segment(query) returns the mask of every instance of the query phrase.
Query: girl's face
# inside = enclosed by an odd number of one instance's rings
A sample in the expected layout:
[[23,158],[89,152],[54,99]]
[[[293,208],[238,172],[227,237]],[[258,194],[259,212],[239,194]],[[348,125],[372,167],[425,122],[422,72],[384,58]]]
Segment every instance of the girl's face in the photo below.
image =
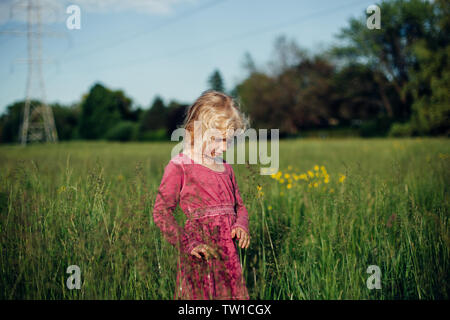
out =
[[[223,132],[222,136],[216,137],[212,137],[210,143],[207,147],[207,152],[206,154],[210,154],[213,156],[218,156],[222,154],[222,153],[226,151],[232,140],[232,137],[228,137],[225,132],[224,134]],[[208,150],[212,150],[210,151],[212,152],[208,153]]]

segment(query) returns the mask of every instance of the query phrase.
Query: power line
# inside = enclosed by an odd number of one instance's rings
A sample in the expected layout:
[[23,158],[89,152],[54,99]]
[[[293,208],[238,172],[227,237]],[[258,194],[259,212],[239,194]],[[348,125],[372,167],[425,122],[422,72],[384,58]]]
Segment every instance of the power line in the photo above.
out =
[[[58,15],[58,10],[52,3],[45,0],[17,0],[10,5],[9,16],[7,22],[11,22],[14,15],[14,10],[19,7],[27,12],[29,17],[28,10],[31,4],[31,11],[40,19],[32,18],[31,21],[27,18],[27,23],[36,24],[39,26],[30,28],[26,24],[25,28],[20,29],[16,28],[8,29],[0,29],[0,35],[8,35],[11,37],[4,38],[4,41],[0,43],[1,46],[5,46],[6,43],[10,41],[16,36],[23,36],[40,37],[39,43],[42,41],[43,36],[50,37],[63,37],[69,40],[70,44],[72,40],[71,37],[65,32],[58,32],[50,30],[44,30],[42,21],[48,19],[43,15],[50,12],[47,10],[51,10],[56,18]],[[28,59],[16,59],[12,62],[9,75],[11,75],[14,71],[14,63],[28,63],[30,58]],[[51,59],[41,59],[41,62],[58,62],[53,58]]]
[[239,40],[271,31],[296,24],[299,24],[317,16],[320,16],[335,12],[361,3],[361,0],[354,1],[345,5],[322,10],[290,20],[289,21],[251,31],[244,34],[234,35],[229,37],[216,40],[204,44],[183,48],[162,56],[153,58],[141,58],[130,60],[124,64],[124,63],[103,66],[99,68],[96,68],[96,71],[103,70],[109,68],[118,69],[145,62],[149,62],[168,58],[183,54],[189,53],[195,51],[209,49],[216,46],[236,40]]
[[122,37],[121,39],[115,40],[105,45],[98,46],[87,51],[83,52],[79,54],[74,53],[74,57],[64,58],[67,60],[83,57],[90,54],[117,46],[122,45],[128,41],[133,40],[139,37],[149,34],[169,25],[183,20],[200,12],[210,8],[218,5],[227,0],[214,0],[216,1],[211,1],[203,5],[185,13],[172,18],[157,25],[149,30],[146,30],[147,26],[142,30],[126,36]]
[[210,43],[180,49],[168,54],[159,57],[134,59],[126,63],[103,66],[99,68],[95,68],[97,71],[107,69],[115,69],[122,68],[134,65],[138,63],[155,61],[173,57],[181,54],[185,54],[190,52],[194,52],[194,50],[203,50],[235,40],[244,39],[256,35],[261,34],[281,28],[302,23],[317,16],[329,14],[358,4],[362,4],[360,0],[358,1],[354,1],[344,5],[322,10],[281,23],[251,31],[244,34],[234,35],[227,38],[209,42]]

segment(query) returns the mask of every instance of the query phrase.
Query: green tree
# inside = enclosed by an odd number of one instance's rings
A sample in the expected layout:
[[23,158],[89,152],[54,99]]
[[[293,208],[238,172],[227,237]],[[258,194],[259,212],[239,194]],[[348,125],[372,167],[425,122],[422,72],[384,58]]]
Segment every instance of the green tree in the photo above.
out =
[[69,107],[56,103],[51,105],[53,112],[55,123],[56,129],[58,133],[58,140],[69,140],[78,138],[78,130],[77,132],[79,118],[80,108],[78,104],[75,104]]
[[167,125],[167,120],[168,110],[160,96],[156,96],[153,101],[151,107],[142,114],[139,125],[139,139],[144,140],[164,139],[166,137]]
[[392,95],[394,88],[385,86],[382,89],[376,80],[377,77],[384,77],[375,70],[365,64],[359,63],[353,63],[343,67],[336,72],[332,80],[333,87],[332,92],[333,98],[337,106],[332,115],[335,118],[339,119],[343,122],[348,124],[353,119],[368,120],[382,114],[387,115],[386,106],[390,107],[391,103],[388,96]]
[[[7,106],[4,114],[0,117],[1,137],[1,143],[12,143],[19,142],[19,131],[21,127],[23,119],[23,112],[25,104],[25,101],[18,101]],[[40,103],[37,101],[32,101],[33,104],[37,105]]]
[[255,72],[258,71],[255,63],[254,60],[249,52],[245,52],[242,63],[242,66],[250,75]]
[[385,96],[392,85],[396,99],[400,103],[391,103],[385,107],[389,116],[406,120],[411,114],[411,107],[413,100],[412,94],[407,85],[411,76],[410,71],[417,66],[418,61],[413,49],[416,42],[421,39],[436,39],[437,29],[437,17],[434,4],[430,1],[418,0],[395,0],[391,1],[383,1],[379,6],[381,10],[381,29],[368,29],[366,25],[366,14],[359,18],[352,18],[349,22],[349,26],[342,29],[338,37],[347,44],[335,49],[334,53],[352,63],[356,61],[366,64],[372,68],[377,76],[375,80]]
[[450,49],[450,45],[436,51],[431,51],[423,42],[417,45],[415,49],[420,63],[420,66],[418,70],[411,72],[411,78],[408,86],[414,97],[413,109],[411,118],[409,122],[395,126],[391,132],[394,136],[399,131],[407,135],[422,135],[426,134],[437,135],[450,135]]
[[224,92],[225,88],[224,87],[224,83],[221,75],[219,70],[217,68],[211,75],[208,80],[209,89],[215,90],[220,92]]
[[450,45],[450,5],[449,1],[439,0],[434,3],[435,9],[435,14],[438,20],[436,27],[437,31],[434,39],[427,38],[417,42],[413,49],[418,61],[418,66],[410,71],[411,78],[408,86],[412,93],[414,98],[412,116],[409,123],[410,133],[416,135],[430,134],[435,135],[439,135],[443,134],[448,136],[450,133]]
[[167,109],[163,101],[160,96],[156,96],[154,99],[152,104],[150,108],[144,112],[140,121],[140,131],[143,132],[151,130],[158,130],[156,129],[166,128],[167,114]]
[[332,80],[335,73],[335,67],[328,62],[326,58],[318,55],[309,57],[306,51],[298,47],[294,40],[288,40],[285,36],[280,36],[275,40],[274,57],[269,63],[271,70],[270,74],[253,69],[245,80],[235,88],[242,103],[244,112],[250,114],[254,128],[279,128],[281,136],[298,134],[300,130],[323,126],[328,126],[335,104],[333,100],[333,85]]
[[116,90],[118,91],[113,91],[113,92],[116,102],[118,108],[121,116],[121,119],[125,121],[138,121],[138,116],[139,110],[132,110],[132,99],[131,99],[125,95],[125,93],[121,90]]
[[[79,116],[79,108],[76,104],[69,107],[56,103],[48,105],[52,110],[59,141],[60,140],[69,140],[77,137],[77,132]],[[25,103],[25,101],[19,101],[7,106],[6,111],[0,118],[0,142],[5,143],[10,143],[19,142],[20,130],[23,120],[23,114]],[[34,105],[40,105],[41,103],[36,100],[30,101]]]
[[88,95],[83,100],[81,104],[81,111],[79,124],[79,134],[81,138],[88,139],[95,139],[104,138],[105,133],[115,126],[121,121],[129,117],[130,113],[131,99],[126,98],[122,91],[114,91],[110,90],[99,83],[96,83],[90,90]]
[[187,111],[189,105],[185,104],[182,104],[174,100],[172,100],[168,105],[167,110],[168,108],[167,117],[167,136],[170,137],[173,131],[180,127],[182,124]]

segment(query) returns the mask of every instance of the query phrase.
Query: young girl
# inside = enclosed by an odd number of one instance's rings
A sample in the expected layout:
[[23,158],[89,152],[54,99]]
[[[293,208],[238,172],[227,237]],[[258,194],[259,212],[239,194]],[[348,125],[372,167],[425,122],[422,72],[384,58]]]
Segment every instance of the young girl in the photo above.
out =
[[[185,134],[183,151],[172,158],[166,166],[154,205],[153,216],[155,223],[161,230],[165,238],[180,251],[177,269],[176,291],[173,299],[249,299],[235,242],[237,237],[240,248],[248,248],[250,241],[248,225],[248,213],[240,195],[233,169],[226,161],[219,157],[226,149],[236,130],[240,129],[245,130],[247,121],[229,95],[208,89],[189,108],[184,124]],[[184,229],[178,225],[173,214],[178,202],[187,218]],[[217,129],[221,136],[210,137],[206,134],[196,135],[199,123],[202,133],[210,129]]]

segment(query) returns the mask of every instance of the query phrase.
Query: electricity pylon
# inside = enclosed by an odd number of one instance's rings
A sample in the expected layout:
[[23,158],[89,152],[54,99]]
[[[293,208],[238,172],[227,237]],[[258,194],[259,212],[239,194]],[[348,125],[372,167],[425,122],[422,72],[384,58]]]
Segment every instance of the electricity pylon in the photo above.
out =
[[[43,140],[43,134],[46,142],[57,142],[58,140],[53,114],[51,109],[47,104],[44,81],[42,71],[42,43],[41,38],[42,32],[41,7],[37,0],[35,4],[30,0],[28,0],[27,11],[27,31],[28,53],[28,71],[26,89],[26,96],[23,121],[20,134],[21,144],[26,145],[27,141],[36,141]],[[32,87],[37,84],[39,85],[39,90],[41,95],[40,104],[35,105],[31,101]],[[37,29],[37,31],[33,31],[33,27]]]
[[[44,61],[42,57],[42,36],[48,34],[52,34],[52,32],[43,31],[42,26],[42,10],[43,6],[39,0],[28,0],[25,2],[27,14],[27,30],[25,31],[27,38],[27,59],[21,59],[24,63],[28,64],[27,78],[25,96],[25,104],[23,112],[22,124],[19,131],[19,138],[22,145],[35,141],[57,142],[58,138],[52,110],[47,104],[44,80],[43,76],[42,67]],[[38,90],[37,99],[32,99],[33,87]],[[4,33],[21,34],[25,32],[14,31],[1,32]],[[24,3],[23,0],[18,3]]]

